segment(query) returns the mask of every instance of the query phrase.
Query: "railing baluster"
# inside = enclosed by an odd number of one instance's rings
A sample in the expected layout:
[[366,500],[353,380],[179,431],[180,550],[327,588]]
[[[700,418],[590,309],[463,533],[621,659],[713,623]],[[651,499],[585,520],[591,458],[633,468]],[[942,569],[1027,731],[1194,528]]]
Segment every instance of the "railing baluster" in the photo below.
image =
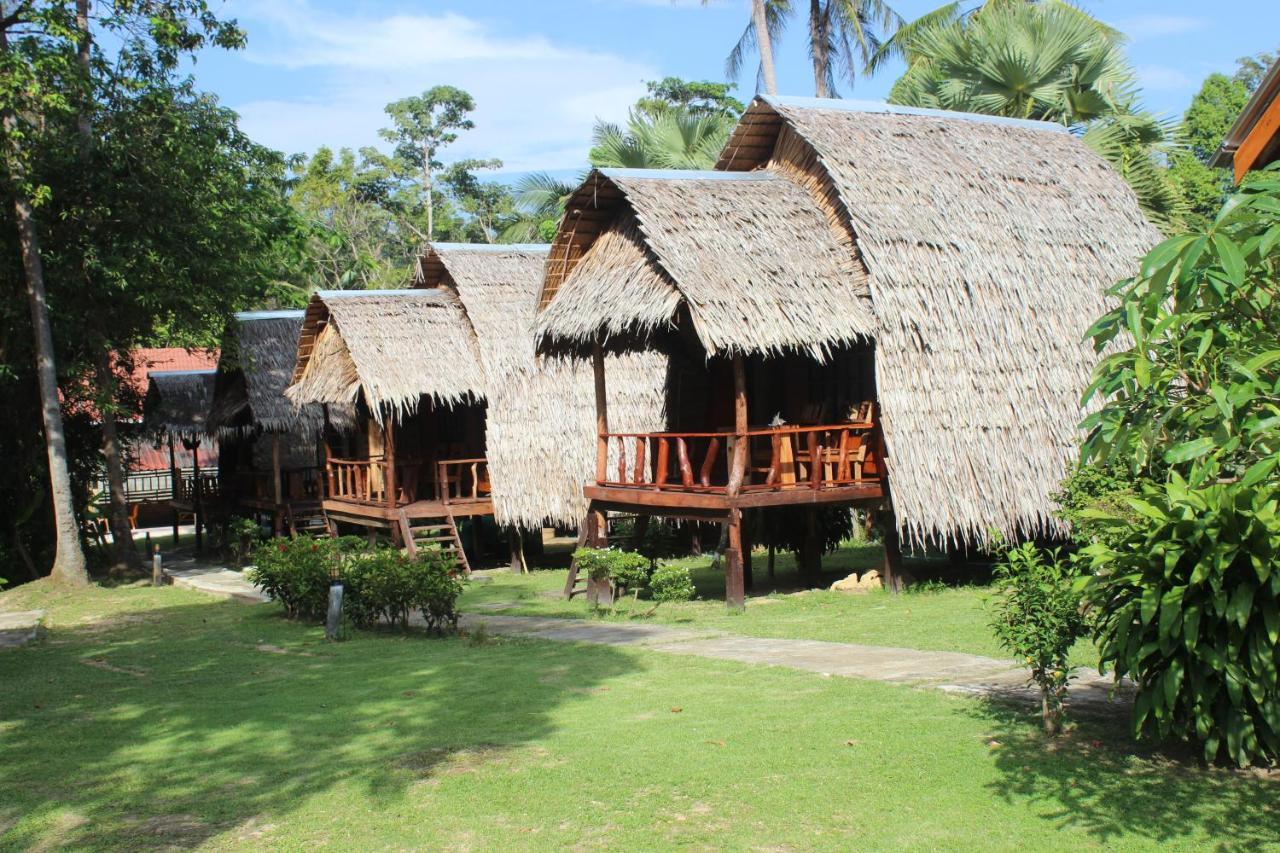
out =
[[624,484],[627,482],[626,473],[626,459],[625,436],[617,436],[618,477],[617,481]]
[[699,481],[703,487],[710,487],[710,479],[720,446],[720,437],[712,437],[709,441],[706,455],[700,470]]
[[668,474],[669,458],[669,440],[662,436],[658,441],[657,459],[655,469],[654,482],[655,488],[661,488],[666,482]]
[[693,474],[689,459],[688,450],[684,436],[678,436],[676,440],[678,461],[683,486],[687,488],[692,487],[694,483]]
[[821,484],[821,463],[820,454],[821,452],[818,433],[816,430],[809,430],[807,435],[810,464],[810,484],[813,489],[819,489]]
[[771,453],[770,462],[765,481],[766,486],[772,487],[780,474],[782,436],[776,432],[770,436],[771,442]]
[[633,483],[640,484],[644,483],[644,469],[646,453],[647,438],[637,435],[636,440],[635,463],[633,475]]

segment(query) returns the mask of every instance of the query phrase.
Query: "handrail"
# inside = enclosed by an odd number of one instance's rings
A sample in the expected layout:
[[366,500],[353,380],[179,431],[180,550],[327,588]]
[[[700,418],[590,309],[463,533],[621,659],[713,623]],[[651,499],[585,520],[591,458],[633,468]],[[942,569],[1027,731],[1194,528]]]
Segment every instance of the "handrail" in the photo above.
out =
[[707,493],[728,493],[732,461],[741,443],[746,442],[746,472],[737,493],[807,489],[816,490],[879,482],[883,472],[883,448],[875,419],[818,425],[782,425],[736,432],[732,430],[709,432],[609,432],[599,436],[609,464],[597,481],[600,485]]

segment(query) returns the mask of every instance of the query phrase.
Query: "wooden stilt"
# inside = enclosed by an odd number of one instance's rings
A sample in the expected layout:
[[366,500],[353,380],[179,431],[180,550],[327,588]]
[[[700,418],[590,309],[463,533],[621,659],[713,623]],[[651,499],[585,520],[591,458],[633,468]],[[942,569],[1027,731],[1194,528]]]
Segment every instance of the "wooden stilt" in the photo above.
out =
[[[579,583],[577,558],[571,558],[563,594],[566,599],[571,599],[574,594],[582,592],[583,588]],[[591,527],[595,522],[595,514],[589,506],[587,514],[579,525],[578,534],[575,550],[585,547],[592,539]]]
[[752,568],[753,529],[750,521],[754,519],[749,516],[743,519],[741,538],[741,546],[744,590],[750,593],[754,588],[754,582]]
[[508,528],[508,540],[510,552],[510,568],[513,573],[522,574],[529,572],[525,561],[522,538],[520,529],[513,525]]
[[890,510],[883,514],[881,526],[884,540],[884,558],[881,571],[882,581],[885,589],[895,593],[900,592],[905,587],[902,569],[902,554],[900,538],[894,513]]
[[199,439],[193,437],[192,442],[193,468],[193,511],[195,526],[195,540],[196,554],[203,553],[203,539],[202,534],[203,512],[202,491],[199,460]]
[[730,609],[739,610],[745,608],[745,595],[743,573],[741,522],[741,511],[735,508],[731,510],[727,525],[728,533],[728,546],[724,552],[726,591],[726,604]]
[[[174,502],[179,499],[180,483],[180,472],[176,463],[176,457],[173,434],[169,432],[168,441],[171,481],[171,498]],[[176,505],[173,511],[173,523],[172,527],[173,547],[177,549],[179,542],[180,515]]]

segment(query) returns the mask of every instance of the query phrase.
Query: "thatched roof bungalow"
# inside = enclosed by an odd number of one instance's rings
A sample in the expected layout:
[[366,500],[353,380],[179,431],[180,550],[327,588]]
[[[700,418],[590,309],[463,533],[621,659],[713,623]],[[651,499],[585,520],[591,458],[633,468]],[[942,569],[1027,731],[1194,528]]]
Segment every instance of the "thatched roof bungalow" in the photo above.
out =
[[160,436],[191,440],[215,434],[209,424],[209,412],[213,394],[215,370],[184,370],[180,371],[154,371],[149,374],[144,407],[144,425],[147,432]]
[[557,352],[603,341],[606,346],[661,345],[664,339],[696,337],[706,356],[802,353],[820,363],[849,345],[870,374],[856,378],[875,399],[887,473],[887,494],[899,529],[915,542],[985,542],[993,529],[1013,537],[1059,532],[1050,497],[1074,459],[1082,393],[1096,357],[1082,335],[1104,308],[1104,288],[1133,272],[1137,260],[1159,239],[1124,180],[1076,137],[1056,125],[835,100],[758,97],[744,115],[716,165],[724,180],[660,174],[594,172],[571,201],[554,243],[541,296],[536,332],[543,351]]
[[[394,291],[320,292],[308,306],[290,396],[296,402],[358,402],[372,422],[393,426],[401,459],[415,440],[418,457],[441,457],[445,435],[461,450],[487,459],[492,512],[499,524],[539,529],[545,523],[578,524],[586,509],[581,487],[593,464],[591,447],[593,400],[591,373],[579,358],[536,358],[531,334],[535,302],[548,252],[545,245],[482,245],[435,243],[419,259],[415,289]],[[638,411],[638,425],[649,424],[655,406],[660,413],[661,362],[631,357],[618,365],[619,374],[634,380],[616,391],[619,412]],[[652,368],[647,386],[639,377],[646,364]],[[435,474],[427,470],[416,476],[424,482]],[[422,427],[423,418],[438,421],[435,427]],[[378,453],[376,439],[364,453]]]

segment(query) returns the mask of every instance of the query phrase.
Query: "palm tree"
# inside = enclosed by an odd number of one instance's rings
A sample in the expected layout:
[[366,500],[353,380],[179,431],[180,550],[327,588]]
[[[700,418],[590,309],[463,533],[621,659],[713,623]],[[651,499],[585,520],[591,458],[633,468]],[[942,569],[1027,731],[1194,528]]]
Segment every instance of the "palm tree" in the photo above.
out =
[[708,169],[713,167],[736,122],[736,118],[728,114],[692,114],[678,109],[655,113],[633,111],[625,128],[611,122],[597,122],[593,135],[593,145],[589,158],[594,167],[688,169]]
[[1158,160],[1170,129],[1138,106],[1136,76],[1122,49],[1121,35],[1062,0],[1029,3],[1024,0],[990,0],[978,9],[961,15],[954,3],[935,11],[932,24],[913,28],[911,38],[898,41],[897,48],[908,61],[908,69],[890,90],[890,101],[900,104],[1054,122],[1073,128],[1093,149],[1113,164],[1130,183],[1150,221],[1166,230],[1180,221],[1184,204]]
[[584,179],[582,175],[572,182],[567,182],[543,172],[526,175],[517,182],[514,189],[516,216],[503,230],[500,238],[501,242],[548,242],[554,234],[555,227],[563,215],[566,202],[576,187]]
[[[854,84],[860,66],[866,66],[882,45],[882,35],[892,36],[902,22],[901,17],[884,0],[809,0],[808,10],[809,52],[814,72],[815,94],[819,97],[837,96],[836,83],[842,79]],[[738,78],[745,58],[754,49],[761,54],[761,70],[768,93],[776,93],[776,87],[769,84],[772,71],[772,46],[780,39],[786,23],[794,10],[790,0],[753,0],[752,20],[726,60],[726,73],[733,81]]]

